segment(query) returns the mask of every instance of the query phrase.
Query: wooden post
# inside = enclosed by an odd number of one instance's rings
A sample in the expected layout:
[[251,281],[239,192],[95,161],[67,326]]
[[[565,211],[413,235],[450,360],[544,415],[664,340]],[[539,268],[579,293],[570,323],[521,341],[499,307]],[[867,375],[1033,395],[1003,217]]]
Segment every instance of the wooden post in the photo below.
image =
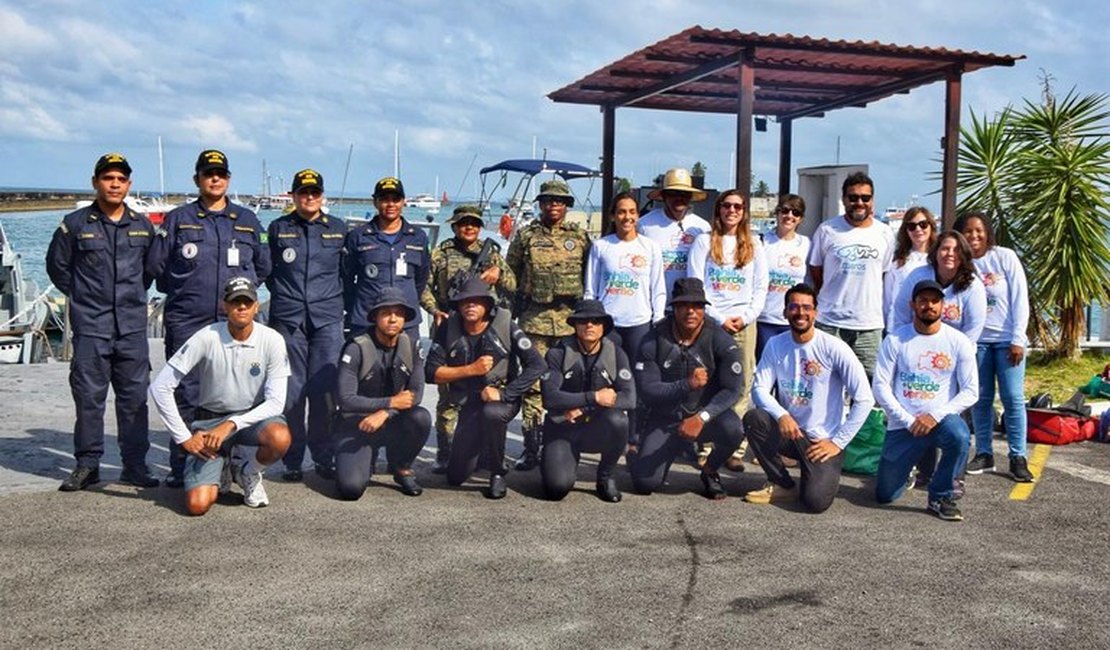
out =
[[956,198],[959,140],[961,91],[962,65],[956,65],[949,69],[946,80],[946,98],[943,147],[942,180],[942,221],[944,229],[951,229],[956,219]]
[[754,48],[743,48],[739,55],[739,107],[737,123],[737,167],[735,187],[741,192],[746,206],[750,206],[752,167],[751,155],[752,149],[752,135],[754,96]]
[[790,192],[792,147],[792,126],[793,120],[788,119],[780,122],[780,133],[779,170],[777,194],[781,196]]
[[613,228],[608,218],[607,211],[614,195],[615,113],[615,106],[602,106],[603,118],[603,126],[602,143],[603,147],[601,167],[602,177],[602,186],[601,225],[598,231],[605,235]]

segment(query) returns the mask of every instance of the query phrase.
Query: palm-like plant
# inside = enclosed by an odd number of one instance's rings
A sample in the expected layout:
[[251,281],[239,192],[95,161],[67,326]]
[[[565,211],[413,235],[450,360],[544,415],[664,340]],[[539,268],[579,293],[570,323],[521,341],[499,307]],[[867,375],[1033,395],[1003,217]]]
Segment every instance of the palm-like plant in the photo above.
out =
[[[999,244],[1014,247],[1022,258],[1029,278],[1034,326],[1042,336],[1042,342],[1058,355],[1077,357],[1085,323],[1085,309],[1091,302],[1110,299],[1107,280],[1110,276],[1110,205],[1106,199],[1110,184],[1110,112],[1107,95],[1079,95],[1073,90],[1057,100],[1046,83],[1046,95],[1040,103],[1026,101],[1021,109],[1006,109],[993,120],[979,119],[973,113],[971,127],[962,130],[958,185],[960,210],[982,209],[992,216],[997,226]],[[1041,327],[1038,318],[1047,318],[1052,328]],[[1055,330],[1056,337],[1047,336],[1047,329]]]

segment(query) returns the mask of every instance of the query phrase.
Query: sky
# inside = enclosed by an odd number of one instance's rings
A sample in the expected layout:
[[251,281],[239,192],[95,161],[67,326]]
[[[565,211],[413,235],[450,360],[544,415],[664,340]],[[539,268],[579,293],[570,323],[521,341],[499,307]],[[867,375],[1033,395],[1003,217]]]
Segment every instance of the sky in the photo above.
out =
[[[261,192],[265,165],[274,192],[286,189],[295,171],[309,166],[323,173],[329,196],[339,196],[347,169],[346,196],[368,196],[376,179],[393,173],[395,132],[399,141],[400,174],[408,193],[445,191],[454,199],[477,195],[479,168],[507,158],[541,156],[599,167],[602,120],[597,107],[554,103],[546,95],[630,53],[691,26],[969,50],[1027,57],[1014,66],[978,70],[963,77],[961,121],[1040,98],[1042,74],[1049,73],[1057,92],[1110,93],[1110,45],[1104,35],[1110,12],[1105,1],[779,0],[768,2],[689,0],[565,0],[560,2],[442,0],[266,2],[0,0],[0,187],[84,188],[99,154],[119,150],[132,161],[134,188],[145,193],[159,189],[157,139],[162,137],[166,191],[191,191],[193,164],[202,148],[225,150],[233,172],[232,189],[244,195]],[[795,123],[793,165],[803,167],[836,163],[838,138],[840,162],[867,164],[876,183],[876,208],[913,201],[936,209],[943,114],[943,84],[937,83],[857,109],[843,109]],[[708,186],[729,188],[735,117],[627,108],[616,111],[616,174],[645,185],[668,168],[704,163]],[[756,179],[777,184],[778,127],[772,122],[768,132],[754,134],[753,167]]]

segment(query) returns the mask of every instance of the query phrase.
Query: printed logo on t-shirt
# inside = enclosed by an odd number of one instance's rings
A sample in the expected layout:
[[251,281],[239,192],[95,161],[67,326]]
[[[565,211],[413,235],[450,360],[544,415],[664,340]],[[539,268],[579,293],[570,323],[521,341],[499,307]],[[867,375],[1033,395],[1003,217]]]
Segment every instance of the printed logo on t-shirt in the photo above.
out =
[[604,294],[612,296],[627,296],[634,295],[641,285],[638,276],[648,264],[647,257],[641,254],[632,253],[623,255],[618,259],[618,271],[606,274],[604,281]]
[[941,317],[944,322],[951,324],[960,324],[962,313],[959,303],[945,303],[943,307]]
[[911,402],[922,401],[930,401],[936,397],[941,388],[939,378],[943,375],[951,374],[954,364],[951,356],[944,352],[926,351],[918,356],[916,371],[908,371],[900,373],[899,378],[902,390],[902,396]]
[[710,266],[707,270],[706,285],[715,291],[720,293],[727,292],[738,292],[743,288],[746,283],[746,278],[741,274],[740,270],[733,267],[722,268],[714,266]]
[[987,272],[981,276],[981,278],[985,287],[990,287],[994,286],[999,283],[999,278],[998,274]]
[[1002,280],[1000,274],[988,272],[981,275],[981,278],[987,291],[987,313],[990,314],[999,303],[999,299],[997,293],[1001,288]]
[[838,248],[835,252],[835,256],[841,262],[840,267],[841,272],[848,275],[860,275],[866,272],[869,260],[878,260],[880,251],[876,248],[863,244],[854,244]]
[[680,251],[676,250],[669,250],[662,253],[663,270],[669,272],[674,271],[685,272],[688,265],[688,252],[685,250]]
[[818,359],[809,359],[804,357],[798,360],[798,368],[800,375],[797,379],[791,378],[783,378],[778,385],[779,393],[786,401],[786,405],[798,407],[804,407],[808,406],[813,397],[813,382],[823,374],[825,368]]

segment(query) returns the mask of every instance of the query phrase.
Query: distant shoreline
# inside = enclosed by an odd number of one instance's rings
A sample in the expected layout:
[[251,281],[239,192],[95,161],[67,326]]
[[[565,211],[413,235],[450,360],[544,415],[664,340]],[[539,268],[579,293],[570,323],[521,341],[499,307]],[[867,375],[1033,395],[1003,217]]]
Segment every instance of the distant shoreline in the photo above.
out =
[[[75,210],[77,201],[84,200],[93,200],[94,193],[60,192],[45,191],[41,192],[25,191],[10,192],[0,191],[0,213],[36,211]],[[193,198],[183,194],[175,194],[171,193],[166,195],[167,202],[173,205],[180,205]],[[346,197],[342,204],[354,204],[371,203],[372,199],[368,197]],[[240,197],[240,204],[246,204],[250,197]],[[332,203],[333,207],[337,207],[338,203]]]

